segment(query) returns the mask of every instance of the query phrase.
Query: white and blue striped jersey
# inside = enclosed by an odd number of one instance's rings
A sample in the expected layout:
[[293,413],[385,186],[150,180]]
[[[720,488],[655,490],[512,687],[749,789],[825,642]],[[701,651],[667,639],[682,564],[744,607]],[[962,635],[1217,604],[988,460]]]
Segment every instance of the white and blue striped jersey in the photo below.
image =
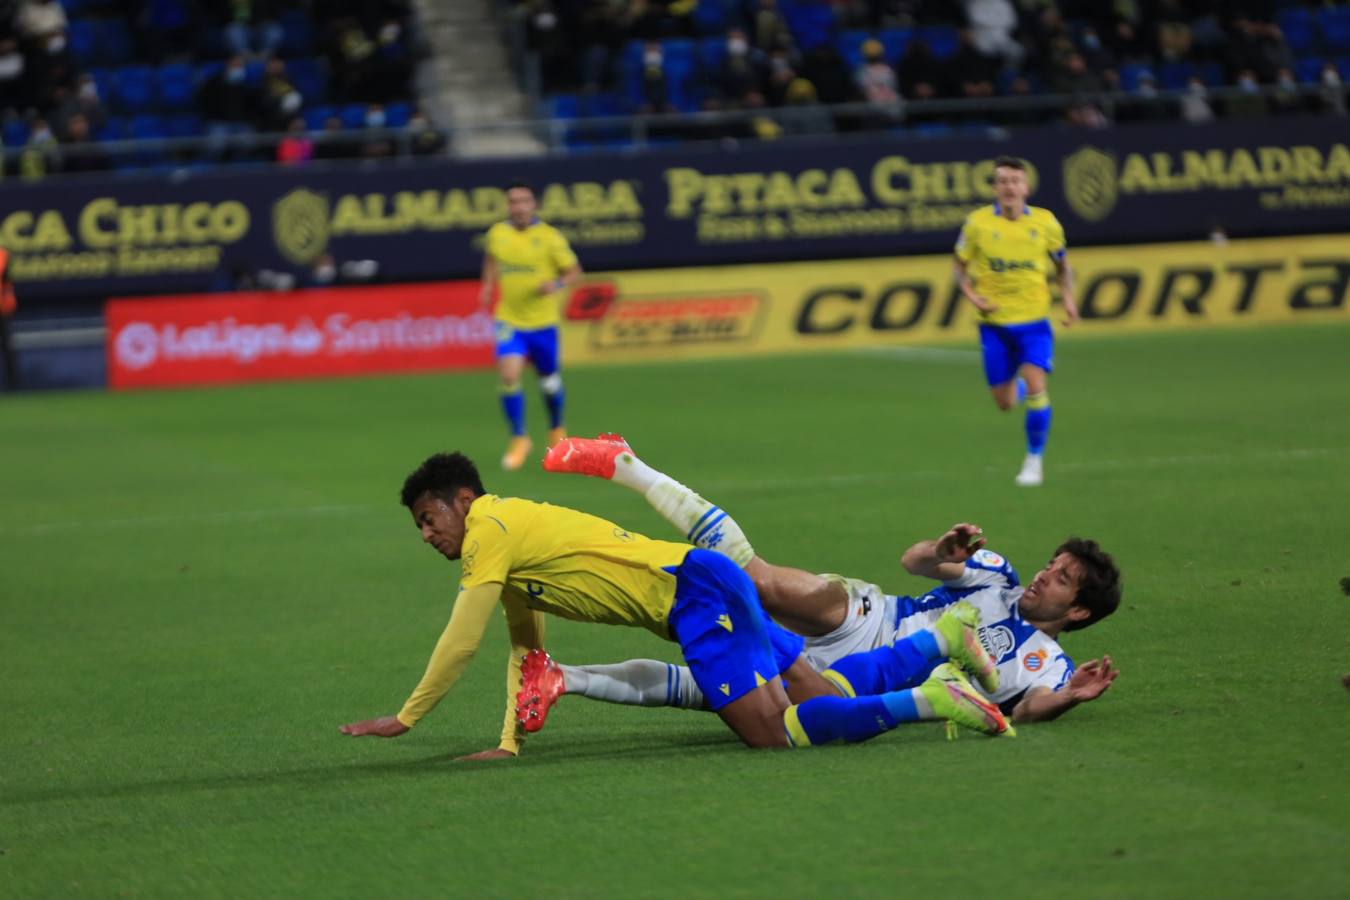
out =
[[1018,602],[1024,590],[1012,565],[1000,555],[982,548],[971,557],[959,579],[945,582],[921,597],[895,596],[894,641],[931,626],[949,606],[961,600],[969,602],[979,610],[981,621],[978,631],[981,642],[997,664],[1000,688],[989,697],[1007,713],[1033,686],[1057,690],[1067,682],[1075,669],[1074,663],[1054,640],[1021,617],[1018,612]]

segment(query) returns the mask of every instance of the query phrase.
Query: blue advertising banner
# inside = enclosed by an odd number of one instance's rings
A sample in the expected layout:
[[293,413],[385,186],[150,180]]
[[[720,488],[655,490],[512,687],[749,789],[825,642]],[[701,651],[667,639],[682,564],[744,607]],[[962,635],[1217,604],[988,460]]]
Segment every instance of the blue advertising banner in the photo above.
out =
[[1350,232],[1350,121],[1338,118],[1299,118],[1189,126],[1179,123],[1125,126],[1099,131],[1040,128],[1011,133],[1007,141],[961,139],[900,142],[881,136],[842,137],[806,143],[747,143],[732,147],[666,148],[645,153],[487,162],[436,161],[371,168],[358,165],[188,174],[180,177],[72,179],[0,185],[0,244],[9,249],[21,302],[206,291],[231,285],[231,273],[267,269],[291,272],[303,286],[318,261],[375,260],[381,281],[405,281],[473,277],[479,269],[482,233],[505,214],[504,184],[521,177],[537,187],[542,217],[567,233],[587,269],[605,270],[945,252],[969,210],[992,199],[993,159],[1006,152],[1029,160],[1036,191],[1032,201],[1058,214],[1073,245],[1199,239],[1219,225],[1233,236]]

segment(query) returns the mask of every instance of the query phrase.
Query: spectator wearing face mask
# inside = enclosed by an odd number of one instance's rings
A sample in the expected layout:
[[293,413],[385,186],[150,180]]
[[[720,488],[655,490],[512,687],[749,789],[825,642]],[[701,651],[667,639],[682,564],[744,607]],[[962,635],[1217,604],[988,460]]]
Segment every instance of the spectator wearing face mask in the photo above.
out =
[[217,9],[217,21],[221,22],[226,45],[231,54],[268,59],[275,55],[284,40],[284,31],[279,22],[278,4],[264,0],[229,0],[229,2],[210,4]]
[[444,135],[433,127],[427,116],[419,110],[410,118],[408,126],[411,152],[416,156],[432,156],[444,153],[447,145]]
[[17,40],[0,38],[0,106],[9,111],[16,112],[21,108],[28,105],[27,90],[28,83],[26,78],[27,62],[18,45]]
[[33,122],[28,140],[19,157],[18,172],[21,178],[32,180],[41,179],[57,168],[58,158],[57,141],[48,124],[44,119],[37,119]]
[[1320,99],[1323,110],[1338,115],[1346,115],[1347,109],[1346,92],[1339,72],[1334,62],[1326,62],[1323,68],[1320,79],[1321,88],[1320,93]]
[[303,97],[288,78],[284,61],[278,58],[273,58],[267,63],[262,86],[263,125],[266,130],[277,131],[287,126],[303,107]]
[[727,52],[713,79],[713,89],[725,105],[737,106],[743,97],[751,91],[763,91],[766,78],[764,55],[756,48],[751,47],[744,31],[740,29],[733,29],[728,32],[726,46]]
[[368,132],[375,132],[366,137],[361,148],[361,155],[366,158],[381,158],[393,156],[395,148],[391,136],[386,132],[387,122],[386,111],[381,103],[370,103],[367,108],[365,116],[365,127]]
[[1291,115],[1309,111],[1309,108],[1292,71],[1288,67],[1277,70],[1273,93],[1268,99],[1272,112],[1277,115]]
[[28,83],[27,95],[31,103],[41,109],[51,109],[58,101],[58,90],[64,88],[68,90],[74,85],[75,71],[72,58],[68,52],[65,33],[57,31],[41,38],[39,48],[28,54],[26,72]]
[[58,101],[53,119],[58,125],[58,130],[63,130],[74,116],[78,115],[85,118],[91,130],[97,130],[106,124],[108,115],[99,93],[98,87],[92,76],[84,72],[77,77],[73,88],[65,92]]
[[1239,72],[1236,83],[1239,93],[1226,98],[1224,104],[1224,114],[1226,118],[1263,118],[1268,112],[1268,105],[1254,71],[1248,68]]
[[1180,102],[1180,110],[1182,119],[1189,124],[1203,124],[1213,121],[1215,117],[1213,110],[1209,104],[1208,91],[1203,82],[1197,76],[1193,76],[1189,79],[1186,91]]
[[642,114],[652,114],[673,112],[673,108],[669,102],[663,53],[660,43],[655,41],[648,41],[644,46],[642,59],[641,84],[641,104],[638,111]]
[[253,130],[262,117],[262,99],[259,91],[247,83],[244,59],[239,55],[229,59],[221,71],[204,83],[199,93],[199,107],[207,120],[209,133],[224,134]]

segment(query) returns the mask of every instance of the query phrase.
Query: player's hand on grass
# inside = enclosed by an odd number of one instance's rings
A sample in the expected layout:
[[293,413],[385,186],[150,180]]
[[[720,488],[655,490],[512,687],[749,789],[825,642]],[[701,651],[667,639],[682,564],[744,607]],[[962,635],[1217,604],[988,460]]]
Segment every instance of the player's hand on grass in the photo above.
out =
[[386,716],[378,718],[342,725],[339,729],[341,733],[353,736],[367,736],[396,737],[410,730],[408,726],[404,725],[396,716]]
[[970,523],[957,523],[937,540],[935,549],[937,558],[941,562],[963,563],[974,555],[974,553],[985,546],[982,528]]
[[1102,695],[1119,675],[1119,670],[1112,667],[1112,661],[1108,655],[1099,660],[1092,660],[1084,664],[1076,670],[1063,690],[1076,702],[1085,702],[1093,700]]
[[511,759],[516,756],[509,751],[499,748],[494,748],[455,758],[455,762],[464,761],[497,760],[498,759]]

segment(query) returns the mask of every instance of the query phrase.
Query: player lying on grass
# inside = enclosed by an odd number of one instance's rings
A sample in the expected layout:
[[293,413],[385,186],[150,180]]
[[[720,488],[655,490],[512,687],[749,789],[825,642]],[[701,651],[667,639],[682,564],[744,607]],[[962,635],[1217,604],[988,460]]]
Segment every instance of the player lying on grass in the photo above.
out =
[[[987,549],[979,527],[960,523],[938,539],[915,543],[903,554],[902,565],[912,574],[943,582],[922,597],[895,596],[861,580],[772,565],[756,555],[738,524],[725,511],[640,460],[621,437],[603,434],[599,440],[569,438],[545,455],[545,469],[607,478],[641,492],[653,508],[697,546],[722,552],[741,566],[753,581],[765,610],[782,625],[805,637],[804,654],[816,670],[845,669],[844,657],[928,634],[945,611],[964,599],[975,606],[980,616],[979,640],[998,664],[998,687],[984,693],[1017,723],[1049,720],[1101,695],[1118,676],[1108,656],[1076,667],[1056,641],[1061,632],[1082,629],[1111,614],[1119,604],[1122,580],[1113,560],[1092,541],[1071,537],[1056,550],[1049,562],[1024,589],[1007,560]],[[704,708],[705,697],[684,669],[654,660],[631,660],[613,665],[561,666],[563,692],[629,705]],[[852,683],[858,693],[874,693],[920,683],[935,663],[930,659],[924,667],[902,671],[892,667],[889,681]]]
[[[651,540],[602,519],[566,508],[485,493],[475,464],[457,453],[433,455],[407,477],[401,496],[424,540],[448,560],[462,559],[460,593],[422,679],[398,714],[341,726],[343,734],[393,737],[408,731],[445,696],[472,658],[493,610],[500,605],[505,613],[512,647],[508,657],[508,698],[522,678],[524,685],[508,715],[500,746],[472,758],[513,756],[526,732],[541,728],[555,694],[547,688],[557,681],[557,669],[539,652],[522,671],[522,657],[542,647],[544,611],[575,620],[640,627],[679,644],[692,676],[705,695],[706,702],[749,747],[781,747],[867,739],[909,721],[941,718],[992,734],[1011,733],[1003,714],[979,694],[954,665],[941,665],[917,688],[846,698],[802,657],[803,639],[774,623],[762,609],[750,578],[726,555],[686,544]],[[879,683],[886,668],[905,664],[892,647],[853,657],[846,684]],[[965,661],[988,679],[995,673],[966,624],[950,625],[953,657],[972,646],[977,656]]]

